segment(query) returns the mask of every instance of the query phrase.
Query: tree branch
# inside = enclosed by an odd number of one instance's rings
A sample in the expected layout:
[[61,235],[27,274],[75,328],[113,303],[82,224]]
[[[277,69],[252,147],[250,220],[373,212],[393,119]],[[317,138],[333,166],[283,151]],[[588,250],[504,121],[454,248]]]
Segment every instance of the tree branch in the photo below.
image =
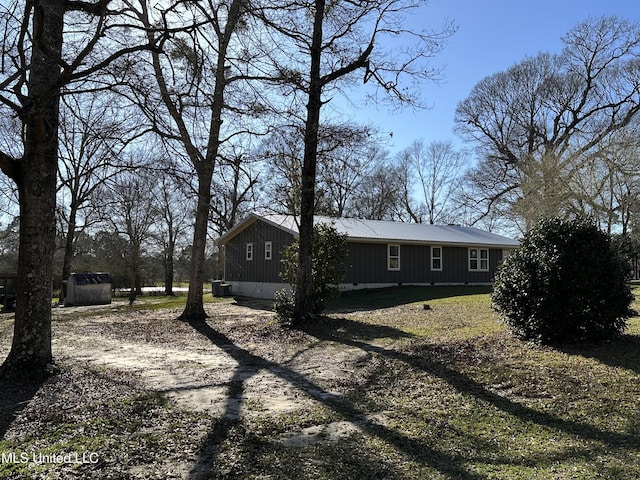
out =
[[67,3],[67,11],[81,11],[86,13],[90,13],[96,15],[100,15],[104,14],[107,9],[108,4],[113,0],[101,0],[95,3],[77,0],[69,0]]
[[19,179],[20,162],[12,157],[3,152],[0,151],[0,170],[6,175],[17,183],[18,183]]

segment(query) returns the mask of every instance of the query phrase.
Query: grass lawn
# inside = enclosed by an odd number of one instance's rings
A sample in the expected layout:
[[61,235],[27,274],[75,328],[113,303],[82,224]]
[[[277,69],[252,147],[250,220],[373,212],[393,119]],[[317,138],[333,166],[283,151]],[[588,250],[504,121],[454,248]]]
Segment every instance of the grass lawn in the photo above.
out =
[[[585,346],[569,345],[561,349],[542,348],[513,339],[499,322],[490,308],[488,291],[480,287],[462,289],[442,287],[429,289],[408,288],[385,290],[375,298],[358,293],[347,296],[343,301],[345,310],[361,307],[366,311],[335,317],[358,320],[340,332],[341,321],[336,321],[337,341],[369,348],[379,359],[380,366],[362,389],[352,392],[352,404],[357,411],[386,411],[384,424],[364,433],[355,452],[365,452],[378,468],[368,478],[573,478],[640,479],[640,318],[633,318],[625,335],[615,342]],[[381,348],[373,346],[386,338],[406,338],[411,340]],[[365,305],[377,308],[392,305],[394,300],[405,307],[367,311]],[[372,324],[383,333],[371,341]],[[428,304],[430,310],[419,310],[422,304]]]
[[[255,408],[252,415],[234,417],[185,411],[174,404],[161,392],[132,386],[131,391],[92,399],[82,407],[93,414],[51,419],[39,432],[14,433],[9,422],[1,432],[0,452],[61,451],[74,447],[100,451],[113,450],[110,458],[119,458],[117,472],[108,461],[59,470],[55,465],[30,466],[6,461],[0,464],[0,478],[189,478],[250,479],[640,479],[640,317],[632,318],[623,337],[605,344],[569,345],[557,349],[535,346],[512,338],[490,308],[489,290],[483,287],[404,287],[378,291],[349,293],[331,304],[329,313],[295,337],[271,321],[221,332],[215,318],[216,304],[208,305],[214,317],[193,334],[207,337],[251,371],[268,370],[287,379],[296,378],[299,395],[314,401],[297,410],[282,412],[260,409],[260,399],[243,397],[247,379],[240,375],[228,391]],[[272,358],[297,358],[321,347],[358,352],[363,360],[345,377],[326,378],[322,385],[286,360],[276,362]],[[157,320],[160,329],[184,336],[189,324],[174,325],[170,320]],[[139,299],[135,309],[158,308],[158,298]],[[172,468],[186,453],[191,466],[181,474]],[[325,369],[336,368],[340,358],[327,355]],[[131,306],[117,304],[114,312],[122,318]],[[287,354],[266,358],[267,347]],[[0,341],[8,333],[0,327]],[[173,303],[163,308],[180,308]],[[101,371],[103,383],[108,375]]]

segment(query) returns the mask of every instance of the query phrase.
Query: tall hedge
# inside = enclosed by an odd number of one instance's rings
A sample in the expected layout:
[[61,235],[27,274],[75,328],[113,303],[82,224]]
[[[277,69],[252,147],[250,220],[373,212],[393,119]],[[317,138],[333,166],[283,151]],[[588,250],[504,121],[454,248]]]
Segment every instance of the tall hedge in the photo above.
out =
[[502,315],[511,331],[518,337],[544,344],[555,344],[588,340],[598,340],[609,339],[625,330],[627,320],[633,313],[630,307],[633,297],[628,281],[629,266],[616,252],[611,243],[610,238],[588,219],[580,218],[568,221],[560,219],[544,220],[524,236],[520,248],[506,258],[497,274],[491,304]]

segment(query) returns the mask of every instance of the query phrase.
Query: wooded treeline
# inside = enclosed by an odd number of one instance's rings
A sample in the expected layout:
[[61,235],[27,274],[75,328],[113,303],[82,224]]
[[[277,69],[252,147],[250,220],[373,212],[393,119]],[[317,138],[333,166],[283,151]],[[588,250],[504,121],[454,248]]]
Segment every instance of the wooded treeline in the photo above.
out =
[[[428,31],[407,29],[407,16],[430,11],[422,0],[377,0],[361,2],[251,0],[148,2],[144,0],[14,0],[0,7],[4,31],[0,72],[0,151],[1,187],[0,270],[18,270],[19,299],[11,364],[36,349],[35,364],[50,360],[50,290],[72,270],[97,269],[110,258],[109,266],[125,265],[130,287],[162,276],[167,286],[186,275],[190,288],[183,319],[203,319],[202,286],[214,277],[215,239],[253,209],[300,215],[301,286],[309,285],[307,263],[314,214],[433,223],[455,223],[513,232],[524,231],[540,217],[581,213],[593,216],[609,231],[619,231],[631,239],[637,230],[640,85],[640,27],[618,18],[589,19],[566,34],[564,52],[539,54],[481,81],[457,108],[456,121],[470,148],[462,150],[449,140],[417,141],[396,153],[388,152],[389,133],[337,116],[330,102],[348,99],[353,88],[365,88],[369,101],[420,108],[427,103],[426,82],[438,81],[443,73],[432,63],[456,28],[449,22]],[[298,291],[298,316],[305,316],[307,293]],[[150,259],[162,260],[162,269],[145,267]],[[20,245],[18,259],[12,239]]]

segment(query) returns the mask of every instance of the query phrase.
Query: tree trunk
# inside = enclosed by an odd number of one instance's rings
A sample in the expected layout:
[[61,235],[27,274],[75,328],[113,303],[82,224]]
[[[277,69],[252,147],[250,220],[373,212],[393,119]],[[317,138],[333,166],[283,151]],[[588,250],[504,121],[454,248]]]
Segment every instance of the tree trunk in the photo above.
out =
[[[130,301],[134,301],[137,296],[142,296],[141,280],[139,271],[141,258],[141,248],[138,240],[134,240],[132,244],[130,244],[130,256],[129,273],[130,295]],[[129,233],[130,238],[134,238],[133,234]]]
[[165,287],[165,295],[170,296],[174,295],[173,289],[174,277],[174,264],[175,246],[175,242],[173,238],[173,232],[170,228],[169,233],[169,239],[165,250],[164,259]]
[[53,255],[55,247],[55,219],[59,109],[59,93],[58,80],[60,69],[58,62],[63,40],[63,22],[66,0],[49,0],[45,2],[36,2],[33,11],[33,40],[27,97],[21,116],[25,129],[24,156],[19,162],[15,179],[18,186],[20,209],[20,237],[17,288],[17,301],[13,341],[10,352],[2,367],[3,373],[23,376],[45,374],[47,364],[52,363],[51,333],[51,311],[53,268]]
[[219,38],[219,46],[215,77],[215,84],[211,106],[210,123],[206,156],[204,162],[192,157],[193,163],[198,175],[198,201],[196,209],[189,287],[185,308],[179,319],[185,321],[204,321],[207,317],[203,303],[204,272],[205,254],[211,197],[212,176],[218,156],[222,123],[222,115],[225,107],[224,96],[227,81],[225,76],[227,53],[231,38],[243,12],[243,6],[244,0],[235,0],[230,4],[226,28]]
[[299,265],[297,278],[293,316],[293,324],[299,324],[307,319],[313,312],[313,287],[312,268],[313,230],[317,153],[319,122],[320,117],[322,86],[320,66],[323,32],[323,24],[325,5],[325,0],[316,0],[312,44],[310,49],[311,57],[310,80],[304,141],[305,145],[302,169],[301,186],[301,210],[299,230]]
[[198,201],[197,205],[192,248],[191,266],[189,280],[189,288],[185,308],[179,319],[185,321],[204,321],[207,317],[203,303],[204,269],[206,244],[209,215],[209,210],[211,198],[211,188],[213,163],[200,166],[201,171],[198,176]]
[[59,304],[63,304],[66,294],[64,286],[64,282],[67,280],[71,272],[71,265],[74,255],[74,244],[76,225],[77,213],[77,209],[74,202],[72,201],[69,217],[68,229],[66,234],[65,243],[63,264],[59,300]]

